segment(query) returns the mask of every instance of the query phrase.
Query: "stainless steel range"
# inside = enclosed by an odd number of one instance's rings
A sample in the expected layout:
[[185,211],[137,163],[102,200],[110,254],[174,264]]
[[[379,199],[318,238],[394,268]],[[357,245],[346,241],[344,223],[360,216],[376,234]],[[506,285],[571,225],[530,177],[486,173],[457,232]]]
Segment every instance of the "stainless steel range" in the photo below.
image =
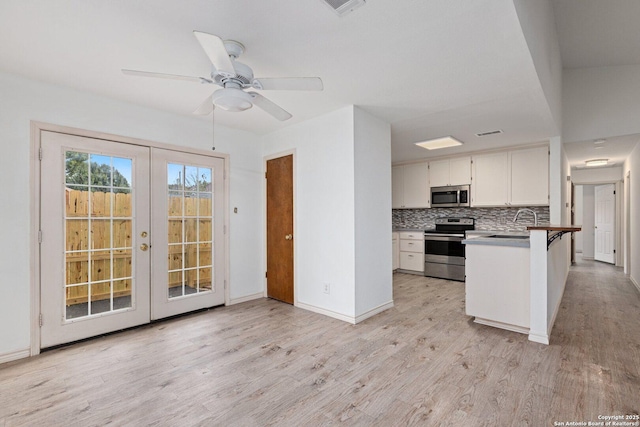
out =
[[475,220],[472,218],[440,218],[435,220],[435,229],[431,230],[425,230],[424,236],[425,242],[425,276],[449,279],[460,281],[465,281],[465,245],[461,243],[464,239],[466,230],[475,230]]

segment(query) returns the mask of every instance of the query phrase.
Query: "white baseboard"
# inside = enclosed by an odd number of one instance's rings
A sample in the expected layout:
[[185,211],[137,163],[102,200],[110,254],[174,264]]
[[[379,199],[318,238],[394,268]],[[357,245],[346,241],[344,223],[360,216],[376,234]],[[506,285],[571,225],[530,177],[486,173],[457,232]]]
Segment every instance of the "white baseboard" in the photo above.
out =
[[393,300],[372,309],[360,315],[355,318],[355,322],[356,324],[361,322],[373,316],[393,307],[394,305]]
[[565,286],[563,286],[563,289],[554,309],[554,311],[552,315],[551,320],[548,325],[547,332],[547,337],[550,337],[552,329],[554,325],[556,318],[557,315],[559,311],[564,294],[564,291],[566,287],[566,279],[565,282]]
[[528,337],[529,341],[535,342],[547,345],[549,345],[549,339],[548,335],[544,335],[529,333]]
[[638,290],[640,293],[640,285],[630,274],[629,277],[631,281]]
[[295,306],[300,308],[320,314],[353,324],[359,323],[394,306],[393,300],[372,309],[356,317],[346,315],[311,305],[299,302]]
[[16,351],[10,353],[0,354],[0,364],[1,364],[5,363],[24,358],[30,357],[31,354],[29,349],[25,349],[25,350]]
[[246,296],[233,299],[230,299],[229,303],[227,304],[228,306],[246,302],[258,299],[264,298],[265,296],[263,292],[262,292]]
[[300,308],[320,314],[340,320],[346,322],[353,324],[356,324],[356,320],[355,317],[346,315],[329,310],[321,308],[311,305],[299,302],[294,306]]
[[494,327],[507,330],[514,332],[525,334],[529,334],[529,328],[519,326],[491,320],[476,317],[473,322],[480,324]]
[[589,257],[583,256],[582,259],[585,260],[590,260],[588,261],[594,260],[594,257]]

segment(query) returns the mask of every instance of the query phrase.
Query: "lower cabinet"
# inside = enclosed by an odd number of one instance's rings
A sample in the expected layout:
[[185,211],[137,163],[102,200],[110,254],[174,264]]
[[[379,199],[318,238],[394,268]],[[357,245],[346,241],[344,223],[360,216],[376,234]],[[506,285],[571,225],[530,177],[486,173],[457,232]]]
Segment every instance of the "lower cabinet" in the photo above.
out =
[[399,245],[399,236],[397,232],[393,232],[392,235],[392,254],[393,258],[392,265],[392,270],[394,271],[398,269],[399,267],[400,254]]
[[405,270],[411,270],[415,271],[424,272],[424,256],[420,254],[416,253],[404,252],[400,252],[400,269]]
[[422,232],[399,232],[399,269],[411,272],[424,273],[424,237]]

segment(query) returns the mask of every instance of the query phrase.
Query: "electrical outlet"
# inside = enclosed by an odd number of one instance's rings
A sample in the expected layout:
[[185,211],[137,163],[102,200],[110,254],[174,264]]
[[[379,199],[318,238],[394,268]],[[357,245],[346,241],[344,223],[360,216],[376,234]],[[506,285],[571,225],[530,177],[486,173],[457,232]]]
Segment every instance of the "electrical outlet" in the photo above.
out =
[[326,294],[330,294],[330,283],[324,283],[324,293]]

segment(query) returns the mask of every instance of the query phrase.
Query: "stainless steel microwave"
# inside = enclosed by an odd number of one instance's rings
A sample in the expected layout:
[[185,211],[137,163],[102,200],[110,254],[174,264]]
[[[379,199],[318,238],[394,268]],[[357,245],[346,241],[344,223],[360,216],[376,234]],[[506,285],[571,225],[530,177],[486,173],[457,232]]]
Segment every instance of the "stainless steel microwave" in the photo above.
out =
[[431,207],[470,207],[470,185],[462,185],[459,186],[431,187]]

